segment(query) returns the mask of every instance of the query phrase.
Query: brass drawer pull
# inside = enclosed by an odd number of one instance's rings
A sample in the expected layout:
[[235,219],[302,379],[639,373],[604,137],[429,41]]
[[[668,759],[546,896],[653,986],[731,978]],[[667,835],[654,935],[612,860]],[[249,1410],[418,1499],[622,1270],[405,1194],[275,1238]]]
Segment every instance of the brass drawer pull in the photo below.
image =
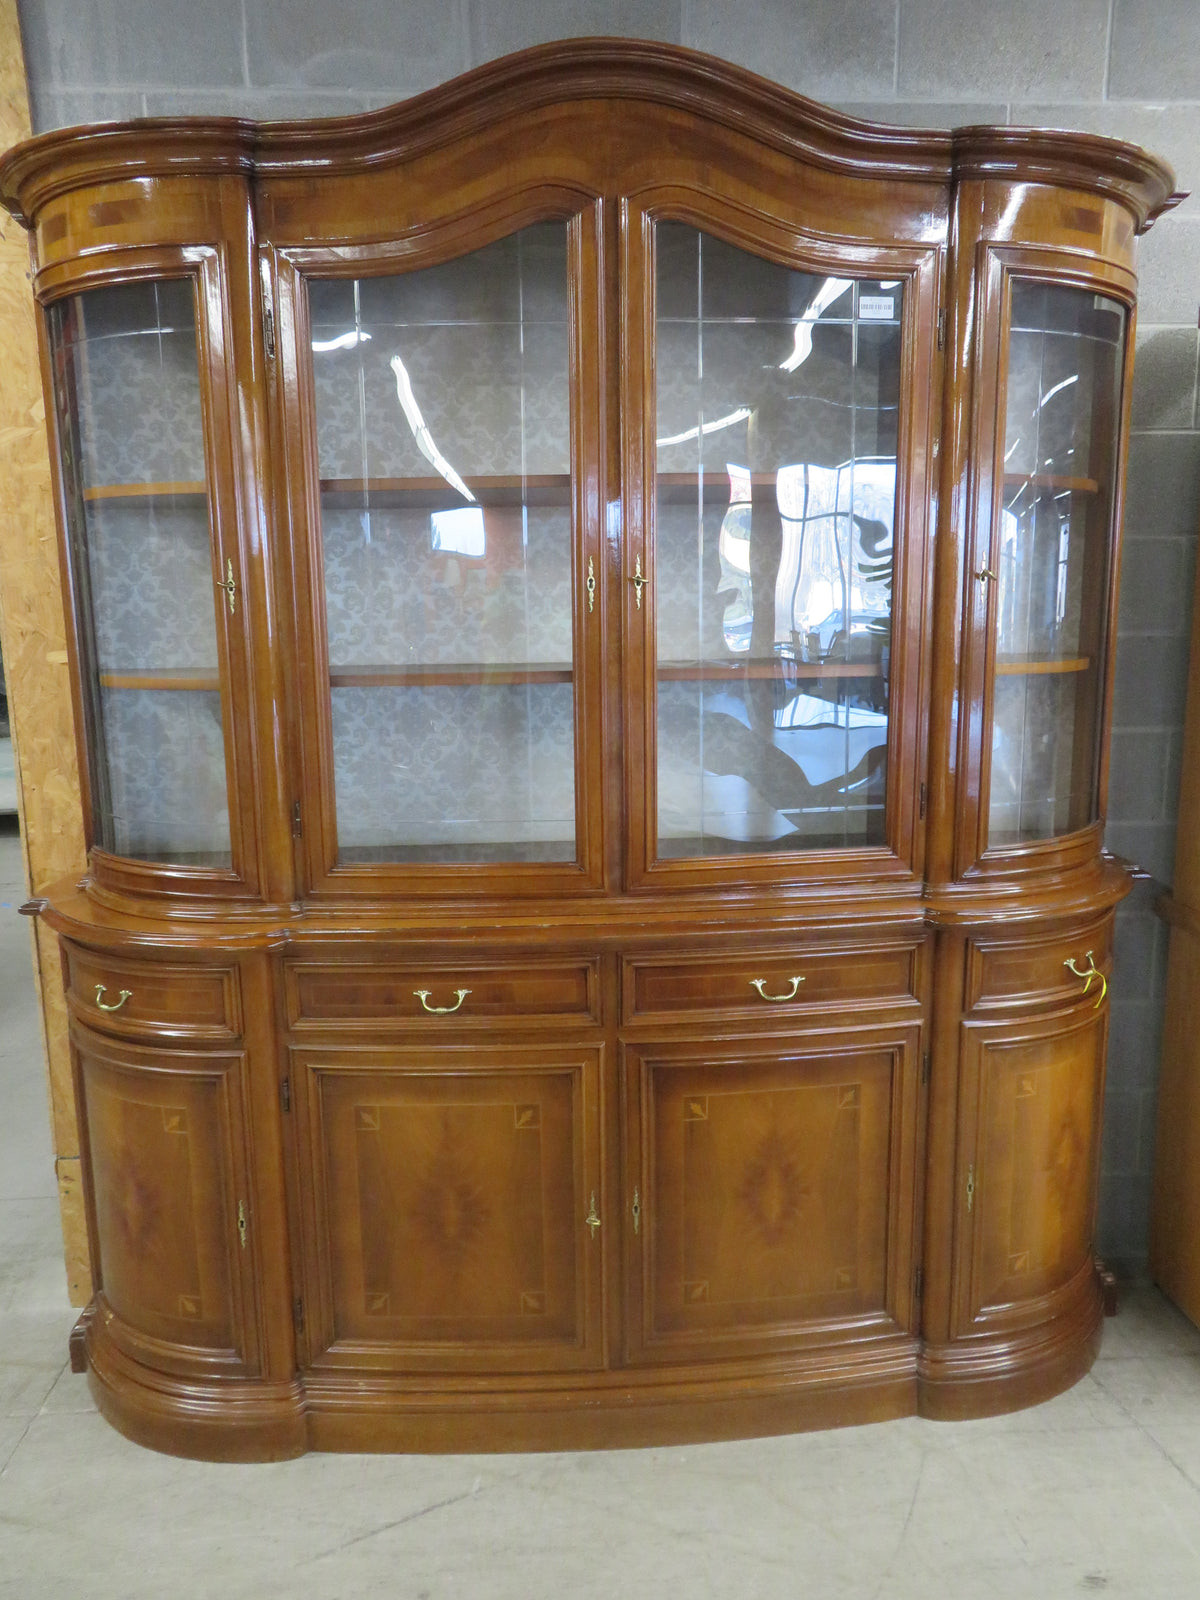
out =
[[1093,980],[1100,979],[1101,989],[1093,1009],[1098,1009],[1104,1001],[1107,991],[1107,980],[1095,964],[1093,951],[1089,950],[1084,957],[1089,964],[1086,969],[1080,970],[1073,957],[1064,961],[1064,965],[1072,974],[1085,980],[1083,994],[1089,993]]
[[95,1002],[98,1008],[109,1013],[119,1011],[132,996],[132,992],[126,989],[119,990],[119,999],[114,1004],[106,1004],[102,998],[106,991],[106,985],[102,984],[95,985]]
[[798,975],[791,978],[791,990],[785,994],[770,994],[766,992],[765,987],[766,979],[756,978],[750,980],[752,986],[764,1000],[775,1003],[786,1002],[796,997],[800,984],[804,981],[803,975]]
[[457,1011],[461,1006],[465,997],[473,991],[467,988],[460,988],[455,990],[456,1000],[453,1005],[445,1007],[432,1006],[428,1003],[432,991],[422,990],[413,991],[415,997],[419,998],[425,1011],[432,1014],[449,1014]]

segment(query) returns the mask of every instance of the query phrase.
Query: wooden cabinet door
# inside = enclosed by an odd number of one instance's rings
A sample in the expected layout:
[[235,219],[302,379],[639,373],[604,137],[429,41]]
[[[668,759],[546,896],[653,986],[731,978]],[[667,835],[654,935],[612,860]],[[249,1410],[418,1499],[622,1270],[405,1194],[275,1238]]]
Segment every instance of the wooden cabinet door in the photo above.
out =
[[292,1052],[302,1129],[301,1181],[306,1231],[305,1322],[309,1356],[313,1365],[397,1370],[528,1370],[599,1364],[604,1201],[600,1178],[599,1051],[595,1048],[515,1047],[363,1050],[344,1047]]
[[670,1360],[897,1331],[910,1323],[918,1028],[861,1028],[785,1039],[683,1040],[627,1047],[625,1061],[626,1118],[631,1140],[627,1185],[629,1306],[627,1354],[631,1360]]
[[246,1060],[243,1054],[153,1050],[100,1038],[77,1027],[73,1031],[90,1202],[93,1270],[100,1314],[109,1317],[109,1332],[129,1353],[167,1371],[242,1374],[258,1371],[259,1354],[253,1268],[257,1249],[249,1186],[244,1115]]
[[1088,1003],[1066,1012],[1002,1023],[964,1023],[962,1047],[963,1106],[960,1124],[958,1191],[956,1333],[995,1332],[1029,1319],[1029,1304],[1061,1292],[1091,1268],[1108,1006]]

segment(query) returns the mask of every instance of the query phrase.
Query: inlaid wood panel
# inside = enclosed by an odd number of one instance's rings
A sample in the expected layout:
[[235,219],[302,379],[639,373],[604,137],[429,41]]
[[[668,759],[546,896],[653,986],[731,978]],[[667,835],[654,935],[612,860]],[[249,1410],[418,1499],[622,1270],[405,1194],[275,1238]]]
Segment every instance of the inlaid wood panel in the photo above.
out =
[[165,1341],[203,1366],[250,1367],[254,1352],[244,1313],[249,1230],[252,1223],[241,1143],[243,1056],[207,1057],[184,1052],[177,1058],[105,1042],[76,1028],[73,1039],[82,1095],[98,1291],[134,1339]]
[[641,1306],[640,1325],[630,1329],[632,1355],[646,1357],[680,1353],[680,1349],[777,1341],[823,1324],[828,1335],[867,1323],[896,1325],[898,1279],[912,1242],[904,1159],[912,1138],[911,1106],[916,1029],[898,1036],[860,1031],[766,1043],[760,1039],[716,1045],[690,1041],[627,1049],[627,1119],[641,1134],[630,1187],[631,1299]]
[[1009,1024],[963,1025],[964,1118],[959,1183],[960,1227],[960,1329],[1029,1314],[1029,1304],[1064,1287],[1090,1264],[1108,1009],[1087,1004],[1066,1013]]
[[593,1364],[597,1358],[599,1287],[603,1221],[599,1158],[598,1051],[360,1052],[349,1049],[336,1053],[293,1052],[308,1134],[303,1181],[311,1196],[313,1356],[401,1369],[480,1365],[514,1368]]

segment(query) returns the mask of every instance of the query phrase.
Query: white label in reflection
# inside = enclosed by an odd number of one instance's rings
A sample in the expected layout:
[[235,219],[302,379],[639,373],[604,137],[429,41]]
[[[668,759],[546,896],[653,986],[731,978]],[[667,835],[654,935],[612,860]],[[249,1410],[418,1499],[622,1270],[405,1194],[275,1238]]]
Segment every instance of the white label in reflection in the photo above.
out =
[[894,316],[894,297],[888,296],[859,295],[859,316],[861,320],[892,320]]

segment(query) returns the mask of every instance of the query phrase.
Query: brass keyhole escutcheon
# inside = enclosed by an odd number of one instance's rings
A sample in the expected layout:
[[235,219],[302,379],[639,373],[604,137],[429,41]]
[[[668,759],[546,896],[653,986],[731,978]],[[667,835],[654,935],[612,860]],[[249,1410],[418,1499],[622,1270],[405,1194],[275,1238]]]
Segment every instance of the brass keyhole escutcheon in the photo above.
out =
[[586,585],[587,601],[589,614],[594,611],[597,588],[597,582],[595,574],[594,559],[589,556],[588,563]]
[[590,1229],[593,1240],[602,1223],[596,1208],[596,1195],[594,1190],[591,1195],[589,1212],[585,1220],[585,1225]]
[[237,586],[233,573],[231,558],[226,560],[226,576],[224,582],[217,582],[217,588],[225,594],[227,600],[229,611],[231,615],[235,614]]
[[642,573],[640,552],[636,559],[635,572],[629,581],[634,585],[637,609],[641,609],[643,589],[648,585],[649,579]]

